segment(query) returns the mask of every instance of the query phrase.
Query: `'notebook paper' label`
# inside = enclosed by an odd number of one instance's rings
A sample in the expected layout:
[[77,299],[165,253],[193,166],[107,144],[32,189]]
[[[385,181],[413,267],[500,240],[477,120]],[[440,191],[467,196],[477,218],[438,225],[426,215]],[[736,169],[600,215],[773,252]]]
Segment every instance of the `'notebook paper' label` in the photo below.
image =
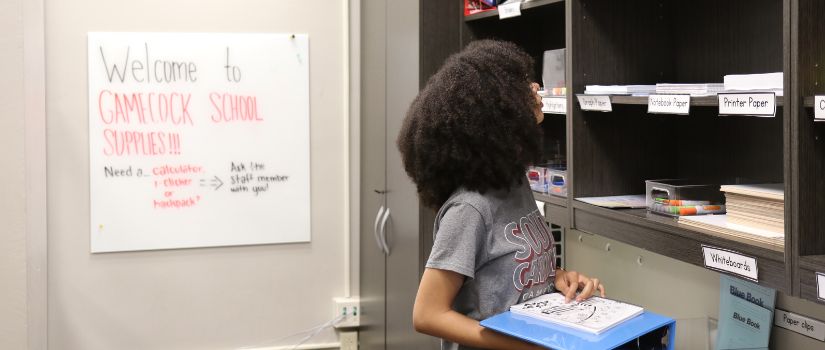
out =
[[648,113],[657,114],[665,114],[688,115],[690,108],[690,95],[650,95],[648,98]]
[[606,95],[577,95],[580,105],[582,110],[589,111],[612,112],[612,106],[610,96]]
[[555,114],[566,114],[567,105],[567,101],[566,97],[561,96],[557,97],[542,97],[542,110],[544,113]]
[[702,248],[705,267],[715,270],[722,271],[737,275],[753,281],[758,282],[758,276],[757,259],[724,249],[702,245]]
[[738,115],[767,117],[774,117],[776,113],[776,95],[772,92],[767,93],[722,93],[718,94],[719,115]]

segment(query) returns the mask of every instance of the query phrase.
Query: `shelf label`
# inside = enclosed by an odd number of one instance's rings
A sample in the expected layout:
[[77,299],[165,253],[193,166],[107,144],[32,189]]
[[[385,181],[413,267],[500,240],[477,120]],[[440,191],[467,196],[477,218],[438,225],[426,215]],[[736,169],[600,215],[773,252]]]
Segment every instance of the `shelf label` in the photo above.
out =
[[816,271],[817,287],[817,296],[820,300],[825,301],[825,273],[817,272]]
[[582,110],[588,111],[612,112],[612,106],[610,96],[606,95],[577,95],[578,100],[580,104]]
[[542,110],[544,113],[557,114],[566,114],[567,106],[567,98],[563,96],[557,96],[552,97],[542,97]]
[[758,282],[758,274],[757,261],[755,258],[744,255],[725,249],[702,245],[704,264],[706,268],[731,273],[748,279],[753,281]]
[[508,18],[517,17],[521,15],[521,1],[515,1],[515,2],[504,4],[499,5],[497,8],[499,12],[499,19],[504,19]]
[[825,341],[825,323],[820,321],[786,311],[776,308],[774,315],[774,324],[779,327],[816,339],[820,341]]
[[690,107],[690,95],[677,95],[649,95],[648,102],[648,113],[657,114],[665,114],[688,115]]
[[776,96],[774,92],[768,93],[722,93],[718,94],[719,115],[738,115],[767,117],[774,117],[776,113]]
[[821,95],[819,96],[815,96],[814,100],[814,104],[813,106],[815,114],[814,113],[815,119],[815,120],[820,121],[825,121],[825,96]]

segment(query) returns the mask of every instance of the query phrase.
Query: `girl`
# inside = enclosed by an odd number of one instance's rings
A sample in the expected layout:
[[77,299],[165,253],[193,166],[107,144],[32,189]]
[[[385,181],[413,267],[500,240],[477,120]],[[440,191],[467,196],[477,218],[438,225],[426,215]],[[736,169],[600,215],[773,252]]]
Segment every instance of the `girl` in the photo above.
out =
[[585,299],[597,291],[604,297],[604,288],[598,280],[575,272],[555,269],[553,240],[536,205],[525,177],[526,167],[540,160],[541,129],[537,124],[543,120],[538,85],[528,80],[533,60],[515,44],[500,41],[481,40],[473,42],[462,51],[448,58],[443,67],[434,75],[412,103],[397,141],[407,173],[415,183],[422,203],[438,211],[434,227],[434,245],[420,284],[413,311],[413,322],[417,331],[442,338],[442,349],[538,349],[536,346],[481,327],[478,321],[508,310],[510,306],[554,290],[564,293],[568,301]]

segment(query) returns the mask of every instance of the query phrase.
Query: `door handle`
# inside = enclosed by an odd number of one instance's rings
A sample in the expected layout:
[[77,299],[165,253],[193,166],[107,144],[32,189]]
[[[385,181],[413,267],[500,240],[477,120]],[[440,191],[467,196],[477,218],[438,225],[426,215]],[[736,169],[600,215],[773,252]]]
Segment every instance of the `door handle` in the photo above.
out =
[[390,218],[391,212],[389,208],[386,208],[386,211],[384,212],[384,216],[381,221],[380,230],[381,242],[381,246],[386,256],[390,254],[390,250],[387,241],[386,228],[386,224],[389,218]]
[[385,211],[385,207],[382,205],[379,210],[376,216],[374,223],[374,235],[376,242],[380,250],[384,251],[383,246],[381,242],[378,229],[379,227],[379,223]]

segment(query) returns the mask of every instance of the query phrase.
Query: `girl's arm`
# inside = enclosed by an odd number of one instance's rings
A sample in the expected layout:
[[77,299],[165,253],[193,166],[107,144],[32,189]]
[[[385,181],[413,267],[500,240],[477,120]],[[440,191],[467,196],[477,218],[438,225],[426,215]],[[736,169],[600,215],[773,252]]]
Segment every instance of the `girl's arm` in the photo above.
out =
[[485,328],[479,325],[479,322],[457,312],[452,309],[453,301],[464,281],[464,276],[453,271],[426,268],[421,280],[416,298],[413,313],[413,321],[416,331],[457,343],[478,348],[516,350],[523,349],[527,350],[544,349],[537,345],[531,344]]

